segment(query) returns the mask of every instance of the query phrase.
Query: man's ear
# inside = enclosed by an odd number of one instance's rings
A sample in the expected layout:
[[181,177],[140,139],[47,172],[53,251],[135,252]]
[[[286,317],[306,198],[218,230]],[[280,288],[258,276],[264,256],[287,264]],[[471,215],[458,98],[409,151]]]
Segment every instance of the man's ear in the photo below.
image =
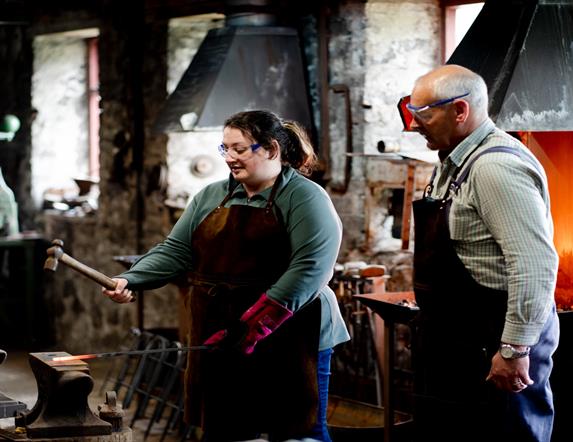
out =
[[456,113],[456,121],[459,123],[464,123],[468,118],[470,114],[470,107],[468,102],[464,100],[460,99],[453,102],[454,105]]

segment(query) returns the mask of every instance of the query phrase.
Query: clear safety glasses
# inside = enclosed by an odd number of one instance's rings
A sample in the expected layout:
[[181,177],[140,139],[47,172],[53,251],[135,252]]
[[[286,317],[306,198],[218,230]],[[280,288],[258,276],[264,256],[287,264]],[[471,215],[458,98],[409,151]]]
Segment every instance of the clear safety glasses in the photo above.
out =
[[219,152],[224,158],[229,157],[233,159],[240,160],[245,160],[251,157],[255,151],[261,147],[261,145],[257,143],[246,146],[237,146],[229,147],[224,144],[219,145],[218,148]]
[[442,99],[424,106],[414,106],[410,104],[411,95],[409,95],[401,98],[398,103],[398,108],[404,127],[404,131],[412,131],[411,125],[414,118],[422,122],[427,120],[432,115],[427,112],[429,109],[451,103],[457,99],[459,99],[467,96],[471,93],[468,92],[461,95],[449,98]]

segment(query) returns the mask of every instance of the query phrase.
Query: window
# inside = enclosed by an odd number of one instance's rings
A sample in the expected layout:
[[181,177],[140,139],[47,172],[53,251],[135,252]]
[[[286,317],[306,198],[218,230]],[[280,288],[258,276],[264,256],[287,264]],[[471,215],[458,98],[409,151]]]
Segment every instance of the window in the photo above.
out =
[[[74,180],[97,181],[99,177],[99,83],[97,43],[98,29],[88,29],[86,30],[37,36],[34,40],[34,64],[32,82],[32,104],[35,111],[35,118],[32,124],[32,196],[36,207],[50,207],[49,202],[62,202],[77,197],[81,191]],[[57,206],[65,210],[64,204]]]
[[457,46],[461,41],[481,10],[484,4],[483,2],[477,2],[469,0],[463,1],[449,0],[451,1],[444,1],[444,60],[447,61]]

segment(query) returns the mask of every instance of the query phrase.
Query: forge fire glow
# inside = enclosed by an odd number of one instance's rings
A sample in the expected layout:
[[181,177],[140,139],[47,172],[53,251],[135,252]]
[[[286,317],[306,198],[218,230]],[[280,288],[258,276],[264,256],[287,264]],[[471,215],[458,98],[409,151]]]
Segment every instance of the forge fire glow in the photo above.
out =
[[567,311],[573,310],[573,232],[570,221],[573,214],[573,200],[571,196],[571,189],[573,185],[573,176],[570,172],[573,165],[573,159],[570,148],[573,142],[573,131],[542,131],[540,132],[519,132],[520,138],[536,156],[541,162],[547,175],[554,227],[554,241],[559,257],[559,266],[555,294],[555,298],[558,310]]

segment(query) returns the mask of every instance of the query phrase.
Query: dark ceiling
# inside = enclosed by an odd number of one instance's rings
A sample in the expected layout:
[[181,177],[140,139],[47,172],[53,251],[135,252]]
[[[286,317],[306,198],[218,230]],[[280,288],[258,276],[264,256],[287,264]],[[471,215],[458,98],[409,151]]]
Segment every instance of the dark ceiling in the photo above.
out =
[[[111,0],[0,0],[0,25],[14,25],[31,24],[40,21],[47,16],[67,14],[79,11],[97,16],[115,3]],[[216,12],[225,13],[228,8],[227,3],[246,3],[241,1],[185,0],[145,0],[141,2],[134,2],[133,10],[143,7],[146,19],[163,19]],[[322,1],[312,2],[301,0],[272,0],[271,10],[280,13],[281,19],[287,20],[291,18],[315,12],[321,4],[333,3],[326,0]],[[236,5],[234,10],[240,10],[242,6]],[[253,6],[248,6],[251,11]]]

